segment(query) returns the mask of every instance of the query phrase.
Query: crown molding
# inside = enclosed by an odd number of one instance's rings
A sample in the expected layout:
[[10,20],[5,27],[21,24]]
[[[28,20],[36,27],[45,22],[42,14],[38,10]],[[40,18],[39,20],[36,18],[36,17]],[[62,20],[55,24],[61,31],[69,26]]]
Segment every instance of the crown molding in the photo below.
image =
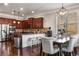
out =
[[[9,18],[16,19],[17,20],[25,20],[30,17],[38,17],[42,16],[43,17],[45,15],[56,14],[56,13],[60,8],[59,6],[59,8],[48,10],[43,11],[39,13],[32,14],[28,15],[27,16],[23,18],[24,17],[19,17],[21,19],[18,19],[18,17],[18,16],[13,17],[15,16],[13,15],[8,14],[0,13],[0,17]],[[79,3],[75,3],[73,4],[68,6],[64,6],[65,8],[69,10],[69,12],[79,9]]]
[[[47,10],[40,13],[37,13],[29,15],[29,17],[32,17],[35,16],[33,17],[37,16],[41,16],[45,15],[56,14],[56,12],[61,8],[57,8],[55,9]],[[77,3],[67,6],[65,6],[66,10],[67,8],[69,12],[79,9],[79,4]]]
[[[17,20],[22,20],[23,18],[24,17],[20,17],[16,16],[3,13],[0,13],[0,17],[7,18],[16,19]],[[18,19],[18,18],[19,18],[20,19]]]

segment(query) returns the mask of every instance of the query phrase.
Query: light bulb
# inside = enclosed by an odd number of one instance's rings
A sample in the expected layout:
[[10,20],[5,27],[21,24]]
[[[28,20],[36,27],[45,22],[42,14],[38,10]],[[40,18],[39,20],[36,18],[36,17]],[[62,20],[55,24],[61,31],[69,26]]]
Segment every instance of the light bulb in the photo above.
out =
[[13,21],[14,25],[16,22],[17,21]]
[[9,5],[7,4],[9,3],[4,3],[5,6]]
[[59,12],[59,15],[63,16],[64,15],[68,12],[66,11],[64,12]]
[[24,8],[20,8],[21,12],[23,9]]
[[19,20],[18,23],[19,24],[20,24]]
[[34,11],[31,12],[34,13]]
[[13,14],[14,14],[13,10],[12,13]]
[[24,16],[24,14],[21,15]]

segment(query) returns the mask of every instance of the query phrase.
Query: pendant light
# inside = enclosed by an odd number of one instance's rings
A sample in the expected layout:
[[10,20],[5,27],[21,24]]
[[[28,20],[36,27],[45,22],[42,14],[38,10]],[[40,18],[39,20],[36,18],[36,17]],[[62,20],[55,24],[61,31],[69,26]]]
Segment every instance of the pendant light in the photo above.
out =
[[[15,10],[13,10],[12,13],[14,16],[15,19]],[[13,23],[16,24],[16,21],[14,19]]]
[[[18,11],[18,20],[20,20],[19,15],[20,17],[20,11]],[[20,24],[20,21],[16,22],[19,24]]]
[[57,13],[57,15],[62,16],[66,15],[68,12],[68,11],[63,5],[62,3],[62,6]]
[[[69,10],[64,7],[62,3],[62,7],[56,12],[56,32],[58,35],[59,31],[57,30],[62,30],[63,35],[64,33],[68,33],[67,29],[68,30],[67,28],[69,27],[67,27],[68,25],[68,20],[67,22],[69,11]],[[62,25],[63,25],[63,26],[62,27]],[[64,31],[63,32],[63,30],[64,30]]]

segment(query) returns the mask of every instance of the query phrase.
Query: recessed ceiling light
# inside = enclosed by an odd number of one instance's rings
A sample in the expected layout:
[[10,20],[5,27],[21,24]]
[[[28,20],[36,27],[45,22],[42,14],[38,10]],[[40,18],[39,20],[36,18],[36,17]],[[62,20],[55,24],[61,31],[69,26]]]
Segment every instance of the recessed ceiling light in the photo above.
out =
[[23,9],[24,8],[20,8],[21,12]]
[[31,12],[34,13],[34,11]]
[[21,15],[24,16],[24,14]]
[[9,5],[7,4],[9,3],[4,3],[5,6]]
[[13,14],[14,14],[13,10],[12,13]]

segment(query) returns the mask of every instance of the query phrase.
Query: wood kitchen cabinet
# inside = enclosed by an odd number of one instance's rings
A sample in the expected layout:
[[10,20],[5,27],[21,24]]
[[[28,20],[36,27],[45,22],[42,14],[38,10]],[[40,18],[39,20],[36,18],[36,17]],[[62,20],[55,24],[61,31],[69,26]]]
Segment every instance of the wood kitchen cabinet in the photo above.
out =
[[25,21],[22,21],[22,29],[24,29],[26,25],[25,26]]
[[14,26],[16,26],[16,29],[35,29],[39,28],[37,29],[43,28],[43,18],[42,17],[40,18],[36,18],[30,17],[32,18],[27,18],[29,19],[21,21],[19,20],[12,19],[4,18],[0,18],[0,24],[8,24]]
[[25,20],[21,23],[23,23],[22,27],[23,25],[23,29],[32,29],[33,27],[32,28],[33,23],[33,19],[35,18],[27,18],[29,19]]
[[43,18],[42,17],[40,18],[28,18],[28,19],[23,21],[23,25],[22,25],[24,29],[32,29],[43,28]]
[[1,17],[0,19],[0,24],[4,23],[3,22],[3,19]]
[[16,29],[22,29],[22,21],[16,20]]
[[33,23],[33,28],[43,28],[43,18],[34,18]]
[[14,19],[2,18],[0,18],[0,24],[6,24],[13,25],[13,23]]
[[27,22],[28,24],[27,20],[23,20],[25,21],[22,21],[22,29],[27,29]]
[[0,24],[8,24],[9,22],[7,18],[0,18]]
[[32,24],[33,26],[33,22],[34,18],[28,18],[27,23],[27,27],[28,29],[32,29],[33,28]]

